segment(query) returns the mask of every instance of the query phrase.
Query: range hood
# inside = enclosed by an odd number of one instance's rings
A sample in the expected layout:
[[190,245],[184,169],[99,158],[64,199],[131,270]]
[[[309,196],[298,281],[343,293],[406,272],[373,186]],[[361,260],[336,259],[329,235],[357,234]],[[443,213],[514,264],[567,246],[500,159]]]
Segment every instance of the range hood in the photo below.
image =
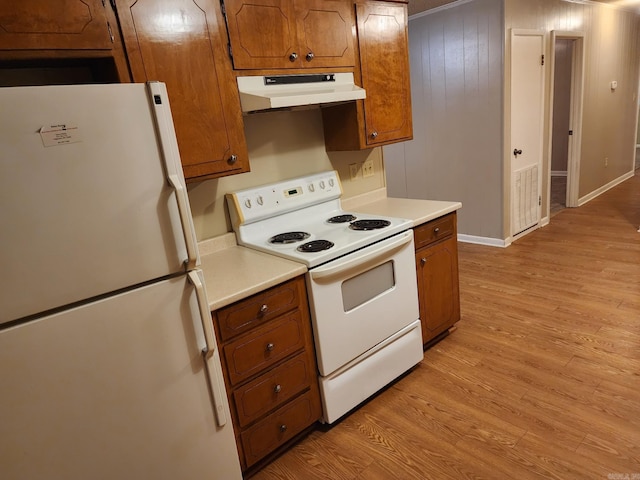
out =
[[281,108],[323,104],[349,101],[366,98],[366,91],[354,83],[353,73],[330,73],[323,74],[280,75],[266,76],[239,76],[237,80],[243,112],[247,112]]

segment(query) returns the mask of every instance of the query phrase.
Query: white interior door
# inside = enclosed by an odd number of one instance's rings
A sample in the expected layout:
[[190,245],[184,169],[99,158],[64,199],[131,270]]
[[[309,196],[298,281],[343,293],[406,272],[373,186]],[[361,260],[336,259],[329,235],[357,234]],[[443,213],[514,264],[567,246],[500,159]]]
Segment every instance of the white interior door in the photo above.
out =
[[541,182],[543,151],[544,85],[544,50],[545,38],[543,32],[512,30],[511,39],[511,121],[510,130],[511,146],[510,150],[511,160],[511,235],[515,236],[539,223],[541,208]]

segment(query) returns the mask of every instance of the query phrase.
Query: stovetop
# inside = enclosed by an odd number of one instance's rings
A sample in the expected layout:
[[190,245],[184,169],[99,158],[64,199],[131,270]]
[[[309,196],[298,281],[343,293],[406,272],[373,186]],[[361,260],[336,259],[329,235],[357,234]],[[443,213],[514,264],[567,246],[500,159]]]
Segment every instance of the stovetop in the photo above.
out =
[[[343,211],[340,204],[341,188],[337,172],[331,171],[226,194],[234,230],[239,244],[248,247],[300,262],[311,268],[337,258],[411,228],[412,220]],[[272,243],[273,237],[283,237],[284,243]],[[318,245],[320,251],[307,251]],[[362,230],[353,229],[360,224],[364,224]]]

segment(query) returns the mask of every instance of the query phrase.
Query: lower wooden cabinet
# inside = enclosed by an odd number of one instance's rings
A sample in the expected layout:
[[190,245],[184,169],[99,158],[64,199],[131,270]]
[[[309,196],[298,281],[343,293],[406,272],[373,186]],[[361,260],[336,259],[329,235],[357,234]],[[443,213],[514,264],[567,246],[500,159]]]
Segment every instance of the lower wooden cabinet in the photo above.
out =
[[220,349],[227,392],[231,409],[237,445],[243,470],[248,471],[320,419],[322,414],[315,357],[304,277],[299,277],[213,312],[213,317]]
[[460,318],[459,282],[458,265],[456,213],[454,212],[419,226],[414,231],[416,250],[416,261],[420,316],[422,327],[423,344],[427,345],[454,325]]

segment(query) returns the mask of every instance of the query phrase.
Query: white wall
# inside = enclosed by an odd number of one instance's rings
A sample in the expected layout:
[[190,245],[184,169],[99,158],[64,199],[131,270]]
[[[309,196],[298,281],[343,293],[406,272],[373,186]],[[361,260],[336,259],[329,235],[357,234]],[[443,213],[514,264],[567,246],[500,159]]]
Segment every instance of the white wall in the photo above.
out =
[[[249,115],[244,117],[245,130],[251,167],[251,172],[206,181],[188,186],[188,191],[198,240],[203,240],[232,231],[224,198],[225,193],[281,180],[335,169],[339,173],[345,198],[384,187],[385,181],[380,148],[358,152],[325,152],[321,113],[319,108],[300,111],[279,111]],[[349,164],[362,162],[369,157],[374,161],[374,176],[351,181],[349,177]]]

